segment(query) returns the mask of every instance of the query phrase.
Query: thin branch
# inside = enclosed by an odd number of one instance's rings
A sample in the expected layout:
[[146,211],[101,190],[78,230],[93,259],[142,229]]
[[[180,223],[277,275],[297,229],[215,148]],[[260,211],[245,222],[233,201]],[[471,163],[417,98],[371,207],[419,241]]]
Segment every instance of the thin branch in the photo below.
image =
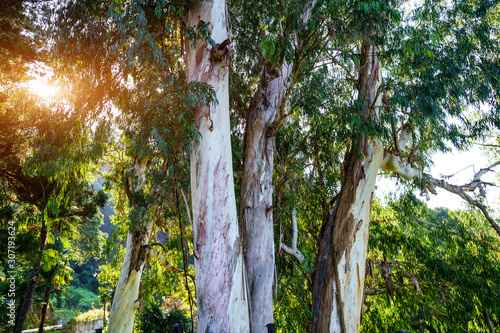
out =
[[303,254],[298,249],[297,245],[298,235],[298,230],[296,214],[296,211],[297,210],[293,209],[291,214],[292,222],[293,233],[292,238],[292,246],[291,248],[280,242],[280,248],[282,249],[289,254],[294,256],[298,259],[300,263],[303,263],[305,259]]
[[482,146],[486,147],[489,147],[500,148],[500,145],[494,144],[479,143],[475,143],[473,144]]
[[[488,172],[492,171],[492,169],[498,165],[500,165],[500,161],[498,161],[488,166],[490,167],[479,169],[481,170],[477,173],[476,173],[471,183],[464,185],[464,190],[466,190],[465,186],[469,186],[471,188],[467,190],[473,191],[483,183],[484,184],[480,179],[482,176]],[[486,184],[491,185],[491,182]]]
[[488,312],[486,308],[483,303],[483,310],[482,312],[487,325],[490,333],[495,333],[494,327],[493,326]]
[[[365,295],[375,296],[376,295],[382,294],[388,292],[388,288],[372,288],[368,289],[365,289]],[[413,284],[406,284],[402,283],[404,284],[393,284],[392,286],[393,290],[406,288],[407,287],[413,287],[414,289],[415,285]],[[425,284],[428,285],[444,287],[449,286],[449,284]]]
[[[426,221],[422,219],[414,217],[409,217],[412,219],[427,225],[439,228],[440,226],[436,224],[429,222]],[[448,229],[447,231],[454,234],[459,234],[458,232],[451,230]]]
[[194,228],[192,220],[189,209],[189,206],[185,195],[182,189],[180,187],[179,189],[180,191],[184,201],[187,213],[188,219],[190,223],[192,228],[193,238],[193,254],[196,259],[199,260],[199,255],[198,257],[197,251],[195,239],[196,239],[194,231]]
[[498,225],[490,215],[487,210],[486,206],[477,200],[476,200],[466,193],[464,189],[460,186],[452,185],[442,180],[431,179],[429,182],[432,186],[436,186],[446,190],[449,192],[456,194],[462,198],[470,204],[480,209],[484,216],[488,221],[493,228],[497,233],[500,237],[500,228]]
[[158,260],[165,268],[170,269],[177,272],[182,272],[183,270],[177,268],[171,265],[164,255],[160,253],[160,252],[153,248],[150,248],[149,253],[150,256]]

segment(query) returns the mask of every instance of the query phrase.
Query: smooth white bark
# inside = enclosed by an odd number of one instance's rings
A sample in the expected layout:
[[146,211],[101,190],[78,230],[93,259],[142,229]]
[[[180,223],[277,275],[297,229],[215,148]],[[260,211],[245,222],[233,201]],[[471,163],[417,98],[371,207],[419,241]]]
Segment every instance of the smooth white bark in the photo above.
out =
[[[346,175],[342,185],[342,189],[334,207],[327,223],[333,231],[331,237],[323,235],[322,240],[331,240],[331,249],[327,250],[328,258],[327,265],[321,264],[315,268],[325,273],[324,283],[315,279],[316,286],[315,291],[321,295],[319,313],[315,312],[318,306],[314,303],[313,331],[321,332],[352,333],[359,333],[364,290],[365,266],[369,229],[371,202],[378,172],[384,161],[384,149],[379,139],[371,139],[362,134],[355,144],[356,150],[351,149],[347,160]],[[378,91],[381,81],[381,72],[376,49],[364,44],[361,59],[361,68],[359,76],[360,88],[359,101],[365,105],[365,109],[361,111],[362,121],[370,121],[377,116],[377,112],[382,106],[382,96]],[[325,254],[323,246],[317,259],[324,263]]]
[[[113,300],[108,327],[108,333],[132,333],[134,324],[135,314],[140,305],[139,296],[139,290],[145,259],[141,261],[139,265],[133,268],[133,261],[137,258],[138,251],[140,251],[142,246],[148,245],[153,225],[153,220],[148,220],[139,233],[135,233],[130,230],[127,235],[126,249],[118,283]],[[137,162],[135,168],[137,179],[135,187],[136,191],[141,190],[145,178],[146,162]]]
[[[209,84],[214,88],[218,104],[200,106],[193,111],[201,138],[194,146],[191,156],[191,185],[193,217],[193,232],[195,251],[195,268],[198,310],[198,331],[203,332],[250,332],[250,325],[247,290],[244,276],[243,259],[239,234],[233,178],[229,113],[228,66],[226,57],[220,60],[211,59],[212,48],[208,42],[198,41],[193,49],[191,41],[188,41],[186,59],[188,81],[201,81]],[[196,26],[200,20],[211,23],[209,28],[212,38],[218,45],[229,38],[227,10],[225,0],[216,0],[212,2],[191,3],[189,9],[187,22],[189,26]]]
[[[369,224],[372,194],[375,188],[376,178],[380,167],[382,163],[384,150],[379,140],[370,142],[365,159],[364,168],[365,178],[360,181],[356,191],[355,199],[348,213],[355,217],[355,229],[353,234],[352,245],[348,247],[341,259],[337,267],[341,287],[340,291],[343,304],[343,312],[346,328],[346,332],[359,332],[360,328],[361,314],[363,299],[365,272],[365,265],[369,232]],[[337,295],[337,284],[334,284],[333,303],[329,332],[343,332],[342,327],[340,310],[336,299]]]
[[292,223],[292,240],[291,247],[289,247],[280,240],[280,245],[281,249],[289,254],[294,256],[302,263],[305,259],[303,254],[302,254],[298,248],[298,227],[297,222],[296,211],[294,208],[291,215]]

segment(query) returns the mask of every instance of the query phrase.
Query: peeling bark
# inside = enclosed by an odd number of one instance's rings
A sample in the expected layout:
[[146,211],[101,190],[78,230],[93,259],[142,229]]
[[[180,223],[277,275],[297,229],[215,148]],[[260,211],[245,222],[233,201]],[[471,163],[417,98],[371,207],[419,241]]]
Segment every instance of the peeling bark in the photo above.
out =
[[[193,218],[193,239],[196,251],[195,268],[198,309],[198,331],[203,332],[250,332],[250,326],[248,296],[243,264],[242,246],[240,241],[233,178],[229,113],[228,67],[226,58],[222,55],[220,60],[211,58],[212,48],[207,42],[197,41],[193,48],[192,42],[187,42],[186,64],[188,81],[201,81],[209,84],[214,88],[218,105],[203,105],[193,110],[196,124],[201,135],[199,142],[194,145],[191,155],[191,182]],[[187,26],[196,26],[200,21],[211,22],[209,29],[212,40],[219,44],[230,39],[230,35],[226,4],[223,0],[190,4],[187,20]]]
[[[273,290],[275,255],[272,204],[273,190],[272,180],[275,146],[275,138],[278,128],[285,118],[285,106],[297,79],[298,58],[294,64],[285,60],[278,69],[272,63],[268,62],[263,65],[259,86],[249,106],[245,112],[246,123],[243,147],[243,173],[240,202],[239,221],[244,239],[245,259],[248,271],[248,281],[249,285],[253,326],[256,332],[265,331],[266,324],[273,323]],[[310,17],[316,0],[306,2],[304,10],[299,21],[306,24]],[[299,47],[297,33],[292,38],[295,50]]]
[[[365,262],[368,239],[371,202],[378,171],[382,164],[384,155],[384,150],[379,140],[362,135],[354,144],[347,157],[342,188],[321,234],[319,251],[315,271],[313,290],[313,311],[312,332],[341,332],[346,333],[359,332],[363,298],[365,270]],[[362,50],[359,80],[359,100],[365,105],[365,109],[361,110],[361,118],[365,121],[372,119],[381,105],[381,97],[378,93],[378,89],[381,79],[379,64],[376,54],[377,50],[366,43]]]
[[247,113],[243,153],[243,173],[240,203],[240,222],[243,233],[246,263],[248,270],[248,277],[253,323],[256,332],[264,330],[267,323],[274,323],[272,291],[274,272],[275,253],[274,248],[273,213],[270,209],[272,205],[273,189],[272,180],[276,129],[274,125],[277,119],[278,111],[284,101],[286,92],[286,83],[291,72],[291,66],[284,64],[279,75],[268,82],[265,74],[261,79],[261,85]]
[[379,142],[364,138],[356,145],[364,151],[363,158],[358,157],[356,152],[352,152],[349,157],[349,166],[345,172],[349,173],[343,185],[336,208],[329,217],[331,221],[331,235],[323,234],[321,243],[330,241],[331,245],[325,265],[326,250],[321,251],[324,268],[324,275],[315,278],[315,285],[322,282],[323,286],[317,286],[314,290],[313,308],[316,312],[313,319],[313,332],[359,332],[363,297],[365,270],[365,263],[368,239],[371,202],[377,175],[383,156],[383,148]]

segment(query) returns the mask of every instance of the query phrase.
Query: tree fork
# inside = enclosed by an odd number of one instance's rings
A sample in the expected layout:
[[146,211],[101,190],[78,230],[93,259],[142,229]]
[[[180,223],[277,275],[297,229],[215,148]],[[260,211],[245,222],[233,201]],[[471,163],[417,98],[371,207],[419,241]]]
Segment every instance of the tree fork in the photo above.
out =
[[[302,60],[298,57],[291,63],[285,60],[279,67],[266,60],[262,66],[259,86],[254,94],[249,106],[244,112],[246,121],[243,145],[243,172],[240,201],[239,220],[240,227],[244,240],[245,260],[248,271],[248,280],[251,304],[253,327],[257,333],[265,329],[265,325],[274,322],[273,313],[273,297],[272,289],[275,271],[275,253],[273,219],[273,186],[272,181],[276,134],[285,117],[285,107],[296,82],[299,67]],[[304,26],[308,21],[316,0],[306,2],[304,6],[304,11],[299,20]],[[300,47],[299,42],[298,32],[294,31],[291,36],[295,51]]]

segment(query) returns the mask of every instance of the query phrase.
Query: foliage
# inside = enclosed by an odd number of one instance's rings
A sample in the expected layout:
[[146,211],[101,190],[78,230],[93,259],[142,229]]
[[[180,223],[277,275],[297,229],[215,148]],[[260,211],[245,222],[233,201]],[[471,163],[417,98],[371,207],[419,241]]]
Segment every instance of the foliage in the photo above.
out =
[[99,285],[96,275],[100,262],[94,259],[89,259],[86,263],[79,265],[75,262],[71,262],[71,267],[74,272],[72,276],[73,278],[72,285],[75,287],[85,287],[97,294]]
[[[454,332],[471,331],[489,331],[485,319],[486,311],[494,327],[498,329],[499,317],[500,295],[498,282],[500,277],[498,249],[498,238],[481,215],[474,211],[449,211],[445,209],[430,209],[411,194],[407,194],[396,201],[391,201],[384,206],[377,202],[374,206],[367,263],[368,270],[365,284],[366,304],[370,310],[363,315],[363,332],[384,332],[388,330],[408,329],[420,331],[432,326],[435,330]],[[392,276],[391,281],[394,298],[392,302],[385,283],[380,274],[380,265],[388,261],[392,267]]]
[[[216,103],[213,88],[200,82],[187,83],[183,59],[186,39],[216,44],[209,36],[210,23],[200,21],[195,28],[185,28],[183,18],[191,1],[64,1],[55,7],[42,3],[8,0],[0,8],[0,239],[7,240],[7,224],[16,222],[16,278],[19,282],[18,305],[38,259],[43,269],[40,290],[33,298],[40,303],[42,291],[51,289],[59,306],[86,308],[97,302],[95,295],[80,287],[90,284],[96,292],[96,260],[85,266],[86,259],[99,257],[104,239],[99,230],[102,218],[97,209],[105,204],[107,195],[90,187],[90,175],[97,174],[104,155],[107,169],[105,190],[111,193],[116,213],[112,220],[116,227],[107,239],[105,259],[98,278],[101,301],[111,301],[124,254],[123,243],[129,230],[138,230],[147,221],[154,221],[151,247],[160,251],[180,273],[164,267],[154,258],[146,262],[140,298],[148,304],[139,321],[143,331],[153,331],[154,324],[166,331],[169,320],[185,320],[182,313],[171,310],[167,316],[155,305],[167,294],[195,312],[193,237],[188,215],[190,166],[187,158],[193,143],[199,136],[191,111],[200,105]],[[277,281],[275,319],[282,331],[309,331],[313,271],[321,226],[346,176],[345,157],[362,135],[380,140],[385,148],[423,171],[430,163],[430,153],[449,150],[450,144],[465,150],[489,128],[500,126],[499,4],[495,1],[423,1],[415,3],[393,0],[359,1],[318,1],[307,25],[300,22],[305,0],[265,1],[227,1],[232,22],[231,63],[231,97],[233,112],[232,135],[236,192],[241,181],[244,117],[261,85],[266,85],[284,63],[292,64],[294,75],[284,120],[276,137],[273,183],[275,187],[273,210],[277,249],[292,240],[291,211],[296,212],[299,230],[298,247],[307,259],[302,263],[282,251],[276,254]],[[497,240],[475,211],[453,212],[429,209],[410,195],[384,205],[374,201],[366,288],[370,310],[363,315],[363,330],[370,331],[410,328],[421,331],[426,324],[440,330],[485,330],[485,312],[498,327],[499,300]],[[362,114],[366,109],[358,81],[361,50],[367,44],[376,46],[382,66],[383,80],[379,93],[387,93],[388,104],[368,120]],[[62,97],[51,104],[25,89],[30,69],[47,66],[54,72],[54,80],[65,89]],[[383,262],[392,262],[395,303],[387,294],[378,269]],[[139,160],[148,161],[146,180],[142,191],[133,191],[134,165]],[[397,153],[393,137],[408,128],[412,133],[409,146]],[[5,255],[1,257],[0,295],[8,290]],[[423,294],[414,293],[412,273]],[[47,246],[39,241],[43,230],[47,230]],[[73,285],[63,294],[73,268]],[[0,312],[1,323],[6,321],[5,312]]]
[[165,314],[156,303],[150,303],[146,305],[138,318],[138,322],[137,327],[139,332],[172,333],[174,332],[174,325],[178,324],[182,324],[183,332],[192,332],[191,329],[190,319],[186,317],[185,313],[180,310],[174,309]]
[[77,322],[83,322],[92,320],[96,319],[101,318],[104,316],[104,312],[103,309],[91,309],[83,313],[78,314],[74,319]]
[[83,312],[87,311],[97,306],[99,302],[98,294],[91,291],[83,287],[78,287],[70,286],[68,289],[68,295],[65,302],[63,306],[67,308],[74,309],[79,310],[77,311]]

